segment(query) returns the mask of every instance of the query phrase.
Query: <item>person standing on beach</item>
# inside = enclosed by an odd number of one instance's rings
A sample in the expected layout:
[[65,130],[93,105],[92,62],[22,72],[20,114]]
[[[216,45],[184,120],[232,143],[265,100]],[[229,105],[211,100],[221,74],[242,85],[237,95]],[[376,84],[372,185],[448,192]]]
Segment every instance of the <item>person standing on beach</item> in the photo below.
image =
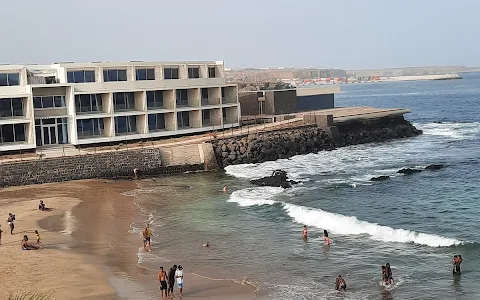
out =
[[179,289],[180,293],[180,297],[182,297],[183,289],[183,268],[180,264],[180,266],[178,266],[178,270],[175,273],[175,277],[177,281],[177,285]]
[[[147,251],[151,251],[151,231],[149,227],[149,225],[148,223],[142,233],[142,235],[144,243],[144,250]],[[148,244],[148,249],[147,247]]]
[[13,231],[15,226],[14,225],[15,217],[16,216],[11,213],[9,213],[9,218],[7,220],[8,223],[11,231],[12,236],[13,235]]
[[40,236],[37,229],[36,231],[35,229],[35,231],[37,242],[38,245],[43,246],[43,245],[40,240]]
[[308,238],[308,236],[307,225],[304,225],[303,227],[302,234],[302,238],[305,240],[309,239]]
[[163,268],[164,267],[160,267],[160,270],[158,274],[158,278],[160,286],[161,298],[163,299],[165,293],[165,298],[169,297],[168,296],[168,292],[167,283],[168,277],[166,273]]
[[1,224],[0,227],[0,246],[1,244],[1,239],[3,230],[1,228]]
[[168,275],[168,294],[169,296],[173,296],[173,291],[175,283],[175,274],[177,269],[177,265],[175,265],[171,268],[170,269]]

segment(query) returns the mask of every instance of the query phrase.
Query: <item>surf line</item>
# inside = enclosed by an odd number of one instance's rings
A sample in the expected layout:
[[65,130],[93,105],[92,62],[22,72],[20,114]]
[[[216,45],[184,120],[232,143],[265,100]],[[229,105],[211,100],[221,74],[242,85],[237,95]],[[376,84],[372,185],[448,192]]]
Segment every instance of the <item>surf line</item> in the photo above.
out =
[[[266,190],[274,193],[265,195],[260,190],[246,189],[233,192],[228,202],[236,202],[238,206],[244,207],[280,204],[285,212],[292,218],[295,223],[311,226],[320,229],[325,229],[335,234],[342,235],[368,235],[370,239],[383,242],[411,243],[433,247],[445,247],[462,245],[468,243],[452,238],[448,238],[433,234],[418,232],[400,228],[398,229],[361,220],[354,216],[347,216],[335,213],[328,212],[317,208],[311,208],[279,201],[272,200],[273,196],[282,191],[278,190]],[[252,193],[253,198],[248,196]]]

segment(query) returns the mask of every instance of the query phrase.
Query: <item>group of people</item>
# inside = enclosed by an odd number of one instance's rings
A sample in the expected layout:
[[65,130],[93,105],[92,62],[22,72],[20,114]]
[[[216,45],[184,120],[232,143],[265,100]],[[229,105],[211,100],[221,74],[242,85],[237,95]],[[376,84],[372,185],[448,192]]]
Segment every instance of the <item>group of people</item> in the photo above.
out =
[[461,274],[461,270],[460,266],[463,260],[461,256],[462,255],[455,255],[452,260],[453,268],[453,275],[457,275]]
[[179,292],[179,296],[182,297],[183,295],[183,279],[184,277],[183,272],[183,268],[180,264],[177,269],[177,265],[174,265],[167,274],[163,267],[160,267],[160,270],[158,274],[158,278],[160,287],[161,298],[173,297],[174,286],[176,281]]
[[[173,292],[176,281],[179,292],[179,296],[182,297],[183,289],[183,268],[180,264],[177,268],[177,265],[174,265],[167,274],[163,267],[160,267],[160,270],[158,274],[158,279],[160,287],[160,291],[162,299],[164,298],[173,297]],[[146,225],[142,232],[143,246],[145,251],[151,252],[151,237],[152,233],[149,224]],[[202,246],[209,247],[209,242],[208,241]]]
[[[24,250],[35,250],[40,249],[43,245],[40,239],[39,231],[35,229],[36,243],[32,242],[30,242],[27,235],[24,235],[22,240],[21,243],[21,249]],[[11,235],[15,234],[14,233],[16,217],[14,214],[10,213],[7,219],[7,222],[9,226]],[[37,207],[41,211],[47,211],[51,209],[47,208],[42,199]],[[0,246],[1,244],[1,239],[3,231],[0,227]]]
[[[332,241],[329,237],[328,231],[326,230],[325,229],[323,233],[323,237],[325,244],[325,245],[329,246],[330,245]],[[304,225],[303,228],[302,233],[302,237],[306,242],[308,239],[308,232],[307,225]]]

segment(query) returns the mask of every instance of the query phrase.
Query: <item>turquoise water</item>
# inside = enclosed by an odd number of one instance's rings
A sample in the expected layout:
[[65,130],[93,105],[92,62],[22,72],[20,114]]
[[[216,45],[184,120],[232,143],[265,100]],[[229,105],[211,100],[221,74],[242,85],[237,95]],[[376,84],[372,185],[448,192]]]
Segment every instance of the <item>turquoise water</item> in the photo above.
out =
[[[154,251],[149,254],[139,253],[139,266],[156,269],[159,264],[183,263],[186,270],[210,277],[241,280],[245,278],[258,286],[260,298],[279,299],[479,299],[480,262],[479,187],[480,169],[480,75],[470,74],[463,80],[362,84],[341,86],[344,93],[336,96],[336,106],[406,107],[414,111],[406,117],[425,132],[422,136],[385,143],[362,145],[259,164],[230,166],[224,174],[196,174],[142,181],[139,189],[132,194],[139,208],[138,223],[131,224],[133,231],[138,232],[145,221],[151,222],[154,232]],[[262,177],[279,168],[286,170],[290,176],[302,183],[290,190],[251,186],[248,179]],[[434,172],[424,172],[408,176],[399,175],[395,172],[404,167],[421,167],[439,162],[446,167]],[[386,290],[381,284],[380,266],[390,261],[397,285]],[[461,277],[452,277],[450,260],[454,254],[461,254],[464,259]],[[333,290],[335,278],[340,274],[345,278],[348,288],[344,295]],[[319,236],[326,228],[334,242],[326,248]],[[309,242],[304,243],[300,235],[303,224],[309,225]],[[381,175],[392,176],[388,181],[372,183],[369,178]],[[220,192],[224,183],[230,187],[228,195]],[[212,244],[209,250],[201,246],[207,239]]]

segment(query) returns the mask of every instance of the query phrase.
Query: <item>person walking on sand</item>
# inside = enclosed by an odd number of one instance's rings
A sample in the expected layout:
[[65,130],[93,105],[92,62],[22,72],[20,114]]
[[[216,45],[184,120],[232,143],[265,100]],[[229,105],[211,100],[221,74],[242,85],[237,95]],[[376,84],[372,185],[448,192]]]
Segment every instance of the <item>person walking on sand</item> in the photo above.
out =
[[15,226],[14,225],[15,217],[16,216],[11,213],[9,213],[9,218],[7,220],[8,223],[11,231],[12,236],[13,235],[13,231]]
[[0,246],[1,244],[1,239],[3,230],[1,228],[1,224],[0,227]]
[[36,231],[35,229],[35,231],[37,242],[38,245],[43,246],[42,242],[40,240],[40,236],[37,229]]
[[308,238],[308,234],[307,225],[304,225],[303,227],[302,234],[302,238],[305,240],[309,239]]
[[173,265],[172,269],[171,267],[168,274],[168,295],[171,297],[173,297],[173,293],[175,282],[175,273],[177,269],[177,265]]
[[160,286],[161,298],[163,299],[165,293],[165,298],[169,297],[168,296],[168,289],[167,284],[168,276],[164,270],[163,267],[160,267],[160,270],[158,274],[158,278]]
[[151,251],[151,231],[148,223],[142,233],[142,235],[144,243],[144,250],[147,251]]
[[177,285],[179,289],[179,294],[181,298],[183,295],[183,285],[184,281],[183,272],[183,268],[180,264],[178,267],[178,269],[175,273],[175,277],[177,281]]

